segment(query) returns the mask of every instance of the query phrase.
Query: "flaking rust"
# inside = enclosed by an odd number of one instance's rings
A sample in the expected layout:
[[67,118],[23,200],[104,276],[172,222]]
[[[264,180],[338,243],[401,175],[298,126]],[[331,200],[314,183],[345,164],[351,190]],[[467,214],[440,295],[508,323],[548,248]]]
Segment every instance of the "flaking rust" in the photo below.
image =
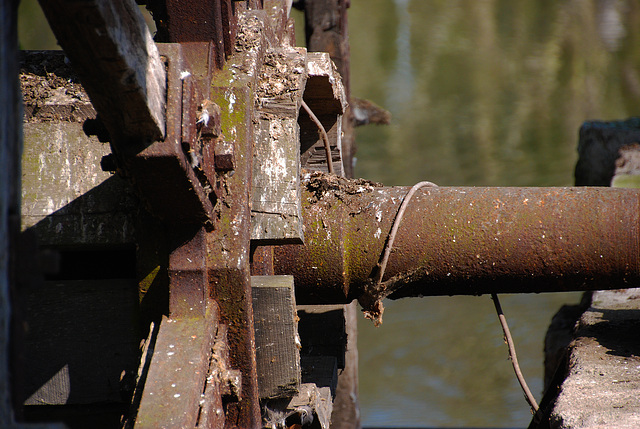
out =
[[[307,199],[311,203],[315,203],[329,196],[344,201],[351,198],[352,196],[370,192],[377,188],[383,188],[382,184],[364,179],[348,179],[344,177],[335,175],[331,175],[320,172],[310,172],[303,169],[303,185],[306,192],[310,194]],[[356,199],[354,202],[359,203]]]

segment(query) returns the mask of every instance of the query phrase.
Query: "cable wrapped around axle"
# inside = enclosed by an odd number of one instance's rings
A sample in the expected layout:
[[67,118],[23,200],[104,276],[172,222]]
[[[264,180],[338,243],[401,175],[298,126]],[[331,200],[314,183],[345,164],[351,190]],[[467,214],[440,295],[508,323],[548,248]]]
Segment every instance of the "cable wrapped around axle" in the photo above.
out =
[[295,275],[297,300],[301,303],[346,303],[358,298],[365,310],[375,310],[375,305],[385,297],[395,298],[440,295],[477,295],[493,293],[528,293],[626,288],[636,286],[640,276],[639,262],[640,242],[640,192],[636,190],[607,188],[531,188],[427,187],[417,190],[401,219],[382,281],[374,281],[395,217],[410,187],[386,187],[362,180],[349,180],[329,175],[315,173],[304,178],[303,215],[305,226],[305,245],[277,246],[274,258],[275,273]]

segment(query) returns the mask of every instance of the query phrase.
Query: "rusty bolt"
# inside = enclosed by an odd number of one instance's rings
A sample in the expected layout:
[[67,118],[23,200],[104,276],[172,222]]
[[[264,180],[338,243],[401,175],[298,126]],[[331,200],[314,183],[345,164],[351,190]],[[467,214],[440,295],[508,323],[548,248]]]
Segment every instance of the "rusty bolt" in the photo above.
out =
[[107,154],[101,158],[100,165],[102,170],[106,172],[116,172],[117,170],[117,162],[114,155],[112,154]]
[[234,401],[240,401],[242,397],[242,376],[240,370],[222,370],[220,374],[220,384],[221,392],[222,396],[232,399]]
[[201,128],[201,136],[204,138],[214,138],[222,135],[221,126],[221,109],[217,104],[209,100],[204,100],[201,105],[198,114],[198,124]]
[[218,171],[227,171],[235,169],[235,152],[233,143],[226,141],[220,140],[216,142],[214,153],[214,157],[215,169]]

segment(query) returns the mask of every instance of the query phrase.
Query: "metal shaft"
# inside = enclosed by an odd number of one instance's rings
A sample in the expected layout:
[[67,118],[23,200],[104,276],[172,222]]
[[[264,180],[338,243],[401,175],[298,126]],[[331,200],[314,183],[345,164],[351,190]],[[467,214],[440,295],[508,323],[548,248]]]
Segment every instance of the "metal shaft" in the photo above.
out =
[[280,246],[275,253],[276,272],[295,275],[297,295],[300,302],[327,303],[347,302],[367,296],[371,299],[440,295],[475,295],[491,293],[527,293],[625,288],[637,286],[639,278],[639,241],[640,192],[635,190],[603,188],[425,188],[416,193],[403,216],[382,283],[378,285],[371,284],[398,209],[409,187],[349,186],[320,191],[315,188],[304,193],[305,245]]

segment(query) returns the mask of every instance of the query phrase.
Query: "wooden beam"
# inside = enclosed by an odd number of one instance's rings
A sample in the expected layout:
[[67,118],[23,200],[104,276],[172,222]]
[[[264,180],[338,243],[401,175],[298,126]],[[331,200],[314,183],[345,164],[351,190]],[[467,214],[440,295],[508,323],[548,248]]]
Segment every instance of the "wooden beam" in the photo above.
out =
[[251,276],[254,319],[259,394],[261,399],[289,398],[297,394],[301,379],[300,355],[298,347],[299,343],[293,279],[293,276]]
[[302,48],[286,48],[272,50],[267,53],[267,59],[260,69],[260,79],[256,96],[256,102],[258,117],[255,130],[251,219],[251,240],[263,244],[298,244],[303,242],[301,210],[300,165],[300,142],[298,116],[307,78],[306,69],[306,50]]
[[142,15],[134,1],[130,0],[111,2],[95,0],[86,1],[54,0],[40,0],[40,4],[59,43],[72,63],[93,103],[115,142],[148,141],[163,139],[165,131],[166,76],[164,66]]
[[[328,52],[342,78],[347,99],[351,106],[350,83],[350,54],[347,10],[350,4],[350,0],[306,0],[304,4],[305,14],[305,29],[308,52]],[[353,157],[356,151],[355,138],[353,128],[353,112],[349,107],[344,113],[342,124],[342,154],[346,177],[353,177]]]
[[135,423],[135,429],[167,427],[197,427],[199,411],[212,405],[216,409],[218,404],[200,403],[206,386],[212,349],[217,328],[217,311],[211,306],[209,318],[183,318],[173,319],[163,317],[155,344]]
[[46,282],[41,288],[27,288],[23,293],[27,310],[24,321],[29,327],[26,337],[24,366],[27,370],[20,388],[25,405],[77,405],[122,402],[127,389],[121,381],[124,374],[133,375],[137,364],[138,354],[139,334],[134,323],[137,304],[137,290],[135,279],[109,279],[105,280],[75,280]]

